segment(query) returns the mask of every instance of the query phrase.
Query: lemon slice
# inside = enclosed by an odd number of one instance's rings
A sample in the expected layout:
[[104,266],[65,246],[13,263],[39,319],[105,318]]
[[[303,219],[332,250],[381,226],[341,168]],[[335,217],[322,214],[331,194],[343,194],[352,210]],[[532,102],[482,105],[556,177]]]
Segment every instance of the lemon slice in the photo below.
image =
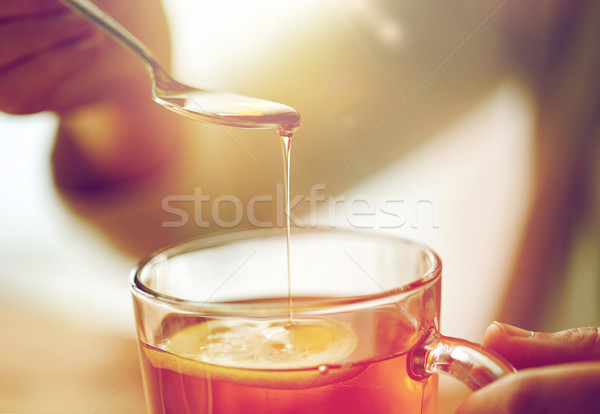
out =
[[339,364],[343,360],[349,357],[357,347],[358,339],[354,331],[345,325],[331,320],[313,319],[290,322],[286,320],[270,321],[211,320],[187,327],[177,332],[160,347],[166,352],[150,351],[147,356],[154,366],[190,375],[216,380],[223,380],[251,386],[290,389],[316,387],[351,378],[364,369],[362,366]]

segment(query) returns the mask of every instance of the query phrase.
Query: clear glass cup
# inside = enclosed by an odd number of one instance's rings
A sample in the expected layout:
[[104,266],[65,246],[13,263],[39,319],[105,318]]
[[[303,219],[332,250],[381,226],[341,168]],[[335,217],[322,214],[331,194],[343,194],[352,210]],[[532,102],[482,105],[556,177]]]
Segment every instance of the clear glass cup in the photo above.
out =
[[333,413],[436,413],[437,373],[451,374],[474,390],[514,370],[508,363],[490,351],[470,342],[443,336],[439,331],[441,260],[431,249],[413,241],[384,235],[347,230],[307,229],[292,233],[291,268],[291,308],[289,303],[285,240],[279,231],[251,231],[208,236],[158,252],[140,263],[132,274],[132,287],[147,403],[151,413]]

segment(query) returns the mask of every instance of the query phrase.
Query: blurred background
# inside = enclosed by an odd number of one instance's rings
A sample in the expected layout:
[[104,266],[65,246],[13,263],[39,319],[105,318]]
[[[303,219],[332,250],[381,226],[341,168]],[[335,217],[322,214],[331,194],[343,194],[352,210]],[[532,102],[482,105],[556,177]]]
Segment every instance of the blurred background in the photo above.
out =
[[[537,113],[533,92],[515,74],[506,50],[502,25],[512,6],[498,1],[460,2],[330,1],[277,2],[272,0],[201,2],[163,0],[172,36],[174,74],[183,82],[210,89],[227,90],[282,102],[300,111],[304,124],[296,135],[292,163],[292,194],[307,194],[315,184],[324,184],[326,196],[367,199],[369,204],[345,202],[332,216],[325,202],[318,216],[322,224],[352,225],[405,235],[429,243],[443,259],[442,332],[480,342],[487,325],[499,317],[506,293],[512,286],[510,276],[533,200]],[[27,413],[144,413],[136,354],[134,322],[128,287],[128,273],[139,257],[114,246],[99,227],[73,213],[54,187],[50,157],[59,120],[51,112],[18,117],[0,113],[0,264],[0,327],[4,333],[0,345],[0,411]],[[555,330],[598,323],[598,255],[589,242],[579,249],[579,269],[586,269],[583,279],[565,281],[548,314],[534,328]],[[247,158],[239,146],[245,148],[259,164],[245,160],[247,171],[272,190],[282,179],[260,168],[279,156],[277,138],[271,131],[228,130],[229,137],[215,127],[197,126],[198,135],[209,137],[198,159],[211,158],[232,169],[237,158]],[[450,412],[467,393],[462,386],[443,380],[439,412]],[[391,216],[368,212],[393,204],[394,212],[406,220],[389,221]],[[188,195],[200,184],[190,180]],[[298,213],[309,221],[308,211]]]

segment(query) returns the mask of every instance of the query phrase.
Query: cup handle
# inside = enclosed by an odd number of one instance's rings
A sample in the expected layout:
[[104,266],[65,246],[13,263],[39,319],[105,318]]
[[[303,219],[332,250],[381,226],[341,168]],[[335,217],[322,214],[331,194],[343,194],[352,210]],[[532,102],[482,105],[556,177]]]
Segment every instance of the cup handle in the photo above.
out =
[[425,379],[434,373],[445,373],[461,381],[471,389],[476,390],[508,374],[518,372],[507,361],[492,351],[484,348],[480,345],[465,340],[443,336],[435,329],[430,329],[424,338],[411,352],[409,356],[409,371],[414,378],[420,380]]

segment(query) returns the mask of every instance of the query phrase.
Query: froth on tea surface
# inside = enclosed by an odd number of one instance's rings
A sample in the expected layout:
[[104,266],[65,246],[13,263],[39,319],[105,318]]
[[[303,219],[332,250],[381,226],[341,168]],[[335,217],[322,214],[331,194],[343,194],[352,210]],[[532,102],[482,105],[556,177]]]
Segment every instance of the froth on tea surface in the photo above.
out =
[[[336,315],[334,319],[303,319],[271,321],[258,320],[186,318],[181,316],[164,319],[161,331],[166,333],[156,347],[141,343],[141,351],[144,358],[143,374],[148,393],[151,414],[192,413],[339,413],[435,413],[436,376],[424,381],[416,381],[409,376],[406,364],[407,352],[419,338],[419,330],[402,317],[393,304],[364,312]],[[280,298],[278,302],[285,303],[288,298]]]
[[291,321],[287,320],[271,321],[211,320],[188,327],[176,333],[165,342],[164,351],[210,364],[228,367],[254,369],[307,368],[340,361],[349,356],[356,349],[357,337],[351,329],[339,323],[322,319],[304,320]]

